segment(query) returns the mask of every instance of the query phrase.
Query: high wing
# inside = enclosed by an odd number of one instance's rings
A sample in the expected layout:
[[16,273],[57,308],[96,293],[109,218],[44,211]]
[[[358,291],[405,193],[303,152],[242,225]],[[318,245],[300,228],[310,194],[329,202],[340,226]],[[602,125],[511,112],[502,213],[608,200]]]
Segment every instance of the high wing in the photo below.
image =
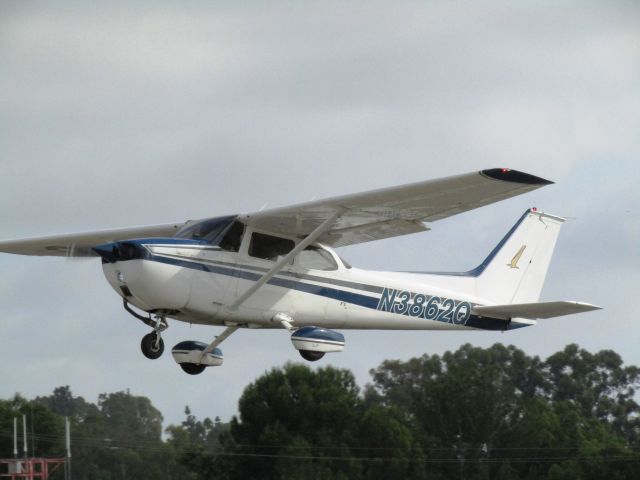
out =
[[0,252],[27,255],[73,257],[90,257],[99,256],[90,249],[96,245],[134,238],[167,237],[173,236],[184,223],[169,224],[149,226],[114,229],[72,234],[31,238],[0,242]]
[[570,301],[554,301],[552,302],[542,302],[519,304],[477,306],[473,307],[473,312],[479,315],[508,320],[512,318],[543,319],[579,313],[601,309],[601,307],[586,303]]
[[241,220],[250,226],[275,233],[305,237],[337,211],[342,212],[330,229],[317,240],[329,246],[338,247],[398,236],[428,230],[424,222],[432,222],[534,190],[553,182],[525,173],[508,169],[490,169],[477,172],[383,189],[348,195],[242,215]]
[[[431,222],[528,192],[553,182],[525,173],[504,168],[487,170],[400,186],[337,197],[242,215],[239,219],[248,225],[277,234],[306,237],[330,219],[337,217],[317,240],[327,245],[337,247],[393,237],[428,230],[424,222]],[[86,257],[96,255],[90,248],[100,244],[129,239],[172,236],[185,224],[180,223],[117,229],[64,235],[32,238],[0,242],[0,252],[29,255]]]

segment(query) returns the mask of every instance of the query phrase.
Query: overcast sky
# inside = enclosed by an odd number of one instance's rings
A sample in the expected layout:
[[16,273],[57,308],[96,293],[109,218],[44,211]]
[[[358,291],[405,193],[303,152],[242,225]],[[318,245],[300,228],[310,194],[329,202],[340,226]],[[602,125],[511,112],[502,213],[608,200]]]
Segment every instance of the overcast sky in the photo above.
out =
[[[542,296],[542,300],[579,300],[603,305],[603,311],[543,321],[535,327],[509,332],[345,332],[347,343],[343,354],[329,354],[317,364],[351,368],[362,386],[369,380],[368,370],[388,358],[408,359],[426,353],[441,353],[467,342],[480,346],[510,342],[532,355],[547,356],[574,341],[588,350],[615,349],[630,364],[640,365],[640,332],[637,309],[640,275],[640,5],[636,2],[379,2],[237,2],[137,2],[138,7],[110,2],[109,6],[4,1],[0,6],[0,239],[177,221],[246,211],[500,166],[516,168],[557,182],[535,192],[433,224],[431,232],[342,249],[341,254],[358,267],[397,270],[461,270],[475,267],[525,210],[532,206],[570,218],[563,228]],[[245,385],[269,368],[300,359],[284,331],[240,331],[222,345],[226,365],[193,377],[184,374],[167,353],[155,362],[142,357],[138,341],[149,329],[122,310],[120,299],[103,278],[100,262],[0,255],[0,397],[47,395],[58,385],[70,385],[73,392],[95,402],[99,393],[125,390],[150,397],[169,423],[181,422],[185,403],[199,416],[230,418]],[[164,336],[167,349],[182,339],[210,341],[221,329],[174,323]]]

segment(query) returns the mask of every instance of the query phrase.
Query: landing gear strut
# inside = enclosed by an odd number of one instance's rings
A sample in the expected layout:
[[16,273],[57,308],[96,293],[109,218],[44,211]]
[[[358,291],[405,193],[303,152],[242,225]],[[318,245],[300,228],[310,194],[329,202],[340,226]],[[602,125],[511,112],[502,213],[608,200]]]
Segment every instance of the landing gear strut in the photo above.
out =
[[148,318],[136,313],[129,305],[125,298],[123,304],[126,311],[147,325],[154,329],[152,332],[144,336],[141,341],[141,351],[146,358],[153,359],[159,358],[164,353],[164,343],[161,337],[161,333],[169,327],[164,313],[154,315],[154,319],[150,313]]

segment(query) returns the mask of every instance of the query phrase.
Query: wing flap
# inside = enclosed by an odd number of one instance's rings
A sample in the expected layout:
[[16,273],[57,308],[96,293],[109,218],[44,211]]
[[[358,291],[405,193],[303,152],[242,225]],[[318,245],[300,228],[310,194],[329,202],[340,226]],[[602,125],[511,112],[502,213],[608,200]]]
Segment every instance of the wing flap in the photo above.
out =
[[242,221],[253,227],[279,234],[305,237],[338,209],[343,212],[330,231],[324,234],[318,241],[331,246],[343,246],[422,231],[426,229],[422,222],[432,222],[534,190],[552,182],[527,174],[507,169],[491,169],[477,172],[332,198],[247,214],[241,217]]
[[472,309],[472,313],[483,316],[508,320],[512,318],[539,319],[543,319],[579,313],[601,309],[601,307],[586,303],[570,301],[555,301],[551,302],[542,302],[518,304],[475,306]]
[[129,239],[153,237],[169,237],[174,235],[183,224],[179,223],[115,229],[54,236],[38,237],[0,242],[0,252],[25,255],[72,257],[93,257],[98,255],[90,249],[95,245]]
[[430,230],[426,225],[421,222],[409,221],[396,219],[368,224],[332,230],[322,238],[322,243],[328,244],[334,247],[339,247],[397,236],[420,232]]

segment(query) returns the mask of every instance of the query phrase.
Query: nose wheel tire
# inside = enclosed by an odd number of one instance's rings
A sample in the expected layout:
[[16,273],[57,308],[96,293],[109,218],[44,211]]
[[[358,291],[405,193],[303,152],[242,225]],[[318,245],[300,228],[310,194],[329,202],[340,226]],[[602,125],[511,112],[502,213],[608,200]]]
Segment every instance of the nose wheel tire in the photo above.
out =
[[192,363],[181,363],[180,366],[184,372],[185,372],[191,375],[196,375],[202,373],[206,367],[204,365]]
[[306,360],[309,361],[316,361],[321,359],[325,354],[325,352],[321,352],[305,350],[299,350],[300,355]]
[[164,343],[162,339],[159,334],[155,332],[151,332],[143,337],[141,341],[141,349],[144,356],[150,359],[155,359],[159,358],[162,354],[164,350]]

